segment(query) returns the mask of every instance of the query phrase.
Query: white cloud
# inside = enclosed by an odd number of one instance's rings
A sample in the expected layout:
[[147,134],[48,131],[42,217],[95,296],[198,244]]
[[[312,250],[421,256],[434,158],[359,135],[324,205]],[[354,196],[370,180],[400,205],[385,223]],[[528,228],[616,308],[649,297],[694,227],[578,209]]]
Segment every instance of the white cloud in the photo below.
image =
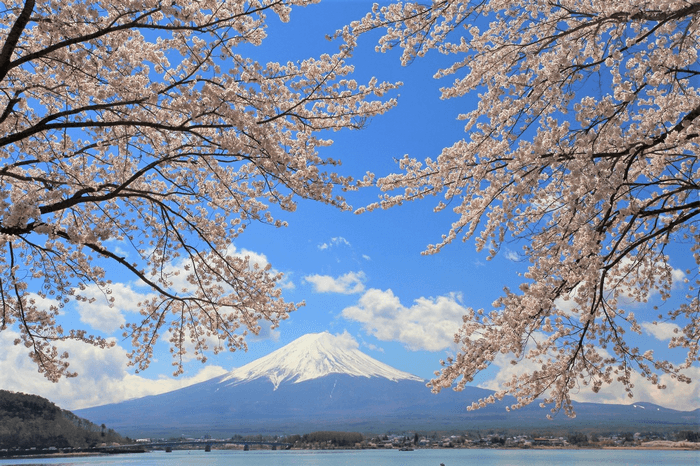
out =
[[[186,279],[192,272],[192,263],[188,258],[184,258],[179,261],[172,263],[165,268],[166,273],[170,274],[170,279],[172,283],[171,290],[179,294],[192,292],[193,285]],[[260,253],[243,248],[239,250],[232,244],[222,253],[226,256],[241,258],[247,258],[250,268],[257,266],[261,271],[271,265],[270,264],[265,254]],[[278,286],[283,289],[295,289],[294,283],[290,280],[289,275],[285,273],[277,283]],[[268,271],[270,275],[279,275],[279,271],[271,267]]]
[[[513,353],[503,354],[499,353],[492,363],[492,367],[499,369],[493,378],[478,384],[478,387],[493,390],[500,390],[504,388],[506,382],[512,381],[512,377],[521,375],[526,372],[530,373],[540,369],[540,365],[528,359],[524,359],[518,360],[517,364],[512,364],[513,357]],[[532,336],[540,341],[546,338],[541,332],[535,332]],[[525,355],[530,350],[534,348],[534,343],[529,342],[525,350]]]
[[[146,294],[146,290],[151,291],[140,282],[135,284],[113,283],[104,289],[109,291],[108,295],[96,285],[92,284],[79,291],[75,292],[87,300],[75,301],[75,305],[80,317],[80,321],[96,330],[110,334],[118,330],[128,319],[125,313],[138,313],[138,302],[143,302],[155,296],[154,294]],[[179,294],[185,293],[192,286],[187,280],[188,271],[186,265],[190,260],[184,259],[166,267],[165,272],[170,275],[172,283],[171,290]],[[265,255],[244,249],[239,251],[232,245],[225,253],[239,257],[247,257],[251,266],[256,265],[263,270],[269,265]],[[266,322],[260,321],[261,329],[259,335],[251,335],[251,340],[258,340],[271,339],[277,341],[280,332],[270,329]],[[185,363],[195,358],[194,347],[189,341],[186,345],[187,352],[184,358]],[[214,338],[208,338],[207,343],[210,351],[217,346],[223,346]],[[282,288],[293,288],[294,284],[284,279],[279,283]],[[42,300],[36,295],[36,300],[47,305],[51,304],[51,300]],[[162,339],[167,342],[171,335],[168,331],[163,334]],[[274,275],[277,271],[271,268],[270,273]]]
[[359,344],[355,338],[345,329],[342,334],[334,334],[334,344],[337,348],[347,350],[356,350],[359,348]]
[[362,335],[358,333],[357,338],[360,342],[360,346],[370,349],[370,350],[379,352],[383,353],[385,352],[383,348],[378,346],[371,343],[366,342],[362,337]]
[[271,326],[261,321],[260,330],[258,334],[259,335],[249,334],[248,341],[254,341],[267,340],[278,341],[281,335],[279,330],[275,330],[271,328]]
[[367,344],[362,346],[366,346],[368,349],[384,353],[384,349],[373,344]]
[[349,272],[336,278],[326,275],[312,275],[304,277],[304,281],[313,284],[315,293],[332,293],[351,294],[363,292],[365,288],[363,283],[366,278],[364,273],[361,271],[359,272]]
[[59,315],[65,314],[65,310],[60,310],[60,304],[58,300],[51,298],[46,298],[42,297],[35,293],[27,293],[27,296],[31,303],[35,305],[37,309],[42,310],[49,311],[53,309],[59,309]]
[[[123,313],[130,312],[138,312],[137,304],[151,298],[154,294],[147,294],[136,291],[134,289],[151,290],[141,282],[132,284],[118,283],[110,284],[106,289],[110,290],[110,294],[106,295],[97,285],[92,284],[80,291],[75,292],[89,301],[76,301],[76,306],[82,323],[86,324],[94,329],[107,333],[111,333],[119,329],[127,320]],[[189,292],[193,285],[187,281],[188,272],[186,265],[190,260],[184,259],[166,267],[165,272],[169,274],[172,282],[171,290],[179,294]],[[250,265],[257,265],[262,269],[268,266],[268,261],[265,255],[244,249],[238,250],[232,245],[226,252],[231,255],[242,257],[248,257]],[[285,276],[278,284],[281,288],[288,289],[294,288],[294,284]],[[274,275],[279,272],[271,268],[270,273]],[[274,333],[267,332],[270,336],[274,337]]]
[[507,260],[515,262],[520,260],[518,253],[509,249],[506,249],[506,251],[504,255]]
[[105,244],[110,246],[111,250],[116,254],[125,258],[129,258],[129,252],[121,247],[119,246],[122,245],[127,246],[127,250],[128,248],[127,244],[125,241],[114,238],[110,238],[105,241]]
[[371,261],[371,257],[368,255],[364,254],[363,253],[362,258],[368,261]]
[[437,351],[456,348],[453,338],[462,323],[462,317],[467,311],[460,303],[462,297],[457,294],[435,298],[417,298],[411,307],[404,307],[391,290],[369,289],[360,299],[357,305],[345,308],[341,314],[346,319],[362,323],[364,330],[382,341],[397,341],[402,343],[410,350],[420,350]]
[[[272,329],[269,323],[260,320],[260,330],[256,336],[250,331],[246,337],[246,343],[265,340],[278,341],[281,335],[279,330]],[[208,357],[213,356],[215,348],[219,348],[219,352],[226,351],[226,341],[217,337],[216,335],[203,336],[207,347],[204,354]],[[185,353],[182,357],[183,362],[187,363],[191,361],[196,360],[195,347],[194,343],[187,337],[184,344]],[[172,330],[168,329],[163,334],[160,340],[165,344],[172,345],[170,342],[173,336]]]
[[642,322],[640,325],[645,331],[648,334],[661,341],[670,340],[674,336],[676,336],[676,332],[680,330],[680,328],[677,324],[666,322],[660,322],[656,323],[650,322]]
[[[204,355],[212,355],[215,349],[219,347],[219,351],[225,350],[225,341],[221,340],[214,335],[207,336],[200,333],[204,338],[207,348]],[[185,335],[184,349],[185,353],[182,357],[183,362],[185,363],[196,360],[195,349],[194,343]],[[168,328],[161,336],[160,341],[167,345],[172,346],[172,340],[174,335],[172,329]]]
[[673,285],[672,285],[674,289],[679,288],[685,283],[686,275],[684,271],[680,269],[674,268],[672,268],[671,272],[673,283]]
[[[638,290],[630,288],[627,284],[617,284],[617,289],[621,292],[617,299],[618,308],[626,310],[647,306],[647,301],[656,297],[660,294],[658,289],[651,289],[646,296],[646,301],[637,299]],[[570,292],[570,297],[567,301],[561,298],[557,298],[554,303],[559,310],[563,311],[568,315],[573,316],[573,309],[579,306],[574,299],[579,291],[579,285]],[[670,267],[670,272],[673,281],[672,288],[675,289],[682,288],[686,275],[682,270]],[[616,284],[609,281],[605,284],[609,287],[605,290],[609,298],[612,296],[614,288]],[[627,266],[632,262],[628,257],[622,260],[622,265]],[[660,276],[656,276],[656,282],[660,282]]]
[[[241,257],[248,257],[251,265],[257,264],[262,270],[270,264],[266,256],[266,255],[243,248],[239,253],[233,245],[229,249],[229,254]],[[290,280],[291,274],[289,273],[285,273],[280,281],[277,283],[280,288],[285,289],[295,289],[295,284]],[[271,268],[270,273],[274,275],[279,274],[278,270]]]
[[[571,398],[575,401],[626,405],[635,402],[649,402],[673,409],[686,411],[700,408],[700,367],[692,367],[684,372],[694,381],[690,384],[680,382],[667,375],[660,376],[660,383],[667,385],[666,389],[660,390],[641,376],[639,373],[633,372],[631,380],[634,386],[633,390],[634,398],[629,398],[622,384],[618,382],[608,385],[603,385],[597,394],[590,387],[582,386],[578,389],[570,392]],[[491,365],[498,370],[494,377],[477,385],[480,387],[493,390],[503,389],[505,382],[510,382],[514,375],[518,376],[526,372],[530,373],[539,369],[539,365],[530,360],[521,360],[515,365],[511,364],[512,354],[499,354]],[[598,349],[602,356],[609,355],[607,351]]]
[[690,384],[678,381],[667,375],[660,376],[660,383],[666,385],[665,389],[659,389],[654,385],[650,383],[639,374],[635,372],[632,373],[633,392],[634,398],[629,398],[622,385],[618,381],[608,386],[603,386],[597,394],[585,386],[577,393],[572,393],[572,399],[582,402],[629,404],[635,402],[649,402],[673,409],[686,411],[700,408],[700,367],[692,367],[683,372],[693,380]]
[[78,377],[69,379],[63,378],[57,383],[50,382],[37,372],[36,366],[27,356],[28,350],[22,345],[14,345],[12,341],[20,335],[8,329],[0,333],[0,371],[3,375],[2,388],[8,390],[43,396],[65,409],[77,409],[123,401],[128,399],[163,393],[207,380],[228,372],[223,367],[211,365],[203,367],[198,373],[191,377],[148,379],[127,372],[127,361],[125,349],[118,346],[108,349],[100,349],[75,341],[61,342],[60,349],[70,352],[70,370],[78,372]]
[[317,246],[319,250],[325,250],[335,246],[351,246],[350,242],[343,237],[339,236],[340,237],[333,237],[329,242],[325,243],[323,243]]
[[[635,307],[646,304],[645,300],[640,300],[640,291],[637,286],[636,288],[630,288],[628,283],[617,284],[613,283],[608,283],[609,286],[617,288],[622,292],[619,300],[620,302],[619,307],[623,308],[628,307]],[[670,272],[672,283],[672,289],[678,289],[682,288],[685,282],[686,274],[680,269],[674,268],[668,265]],[[644,280],[649,271],[650,266],[639,267],[625,274],[625,279],[627,280],[639,278]],[[657,288],[653,288],[646,293],[641,293],[642,298],[651,299],[661,294]],[[621,268],[630,267],[632,261],[629,257],[625,257],[620,263]],[[658,284],[662,278],[660,274],[656,274],[653,280]],[[662,267],[663,263],[656,263],[653,267]]]
[[80,316],[80,321],[102,332],[111,333],[119,329],[120,325],[126,323],[123,312],[138,312],[137,304],[149,298],[149,295],[139,293],[133,290],[129,285],[121,283],[112,283],[108,288],[111,292],[108,296],[94,284],[88,285],[85,290],[75,292],[92,301],[76,301],[77,309]]

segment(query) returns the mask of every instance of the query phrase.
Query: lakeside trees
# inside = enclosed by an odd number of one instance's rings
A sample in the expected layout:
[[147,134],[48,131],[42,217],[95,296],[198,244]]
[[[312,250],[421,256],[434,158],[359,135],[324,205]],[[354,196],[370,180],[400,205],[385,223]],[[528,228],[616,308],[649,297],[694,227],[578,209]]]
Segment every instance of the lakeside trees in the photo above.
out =
[[55,342],[70,338],[105,348],[113,343],[80,329],[63,329],[56,318],[68,302],[90,300],[84,290],[95,285],[109,298],[111,272],[124,273],[150,289],[150,297],[139,304],[140,318],[126,324],[125,334],[132,342],[131,362],[141,370],[148,366],[156,340],[169,330],[176,374],[181,371],[186,342],[192,341],[197,358],[205,360],[204,351],[245,348],[246,333],[257,333],[263,320],[275,326],[298,306],[280,297],[279,275],[234,252],[231,245],[251,221],[284,226],[272,212],[293,211],[298,198],[312,199],[344,209],[348,207],[338,191],[354,189],[363,183],[333,172],[337,161],[320,157],[318,149],[330,144],[325,130],[362,128],[366,118],[385,112],[395,101],[382,97],[396,86],[371,80],[364,85],[351,79],[345,51],[297,62],[262,64],[239,53],[246,44],[258,45],[264,40],[266,14],[288,21],[291,7],[309,5],[314,0],[206,0],[186,2],[156,0],[55,2],[47,0],[4,1],[0,13],[0,312],[0,331],[14,326],[22,335],[14,343],[26,345],[39,369],[50,381],[76,374],[68,370],[67,354],[58,352]]
[[37,396],[0,390],[0,449],[13,449],[46,448],[50,447],[63,448],[67,447],[76,448],[91,447],[104,442],[116,442],[127,443],[125,439],[111,429],[107,429],[104,425],[98,426],[84,419],[79,418],[70,412],[64,410],[45,399]]
[[[490,310],[469,310],[455,339],[462,351],[443,362],[443,369],[431,383],[435,392],[454,385],[459,391],[500,354],[512,354],[512,362],[525,368],[493,396],[472,404],[471,410],[513,394],[518,400],[512,407],[519,408],[542,396],[551,409],[573,415],[570,392],[584,386],[596,392],[604,385],[619,381],[632,397],[634,370],[661,389],[663,374],[691,383],[684,371],[699,359],[700,319],[696,270],[686,277],[672,269],[667,251],[669,243],[683,243],[699,265],[697,217],[700,213],[698,158],[700,94],[697,88],[700,2],[682,0],[659,1],[547,0],[485,1],[447,0],[426,3],[398,2],[372,9],[371,13],[338,32],[351,47],[363,33],[384,30],[377,49],[401,48],[404,65],[434,50],[454,56],[453,65],[436,71],[436,77],[454,77],[454,81],[441,89],[443,100],[479,93],[478,106],[458,117],[465,122],[466,137],[445,148],[436,158],[419,159],[413,154],[400,160],[400,171],[377,180],[385,192],[380,201],[360,211],[391,207],[433,195],[442,197],[434,210],[452,208],[457,218],[439,242],[427,247],[426,254],[435,254],[457,239],[472,240],[494,258],[504,241],[519,240],[524,244],[521,258],[530,264],[519,291],[507,289]],[[662,313],[653,310],[654,323],[675,323],[670,346],[684,348],[686,359],[678,365],[631,344],[627,332],[642,332],[631,307],[657,294],[669,299],[675,282],[688,278],[696,281],[683,303]]]

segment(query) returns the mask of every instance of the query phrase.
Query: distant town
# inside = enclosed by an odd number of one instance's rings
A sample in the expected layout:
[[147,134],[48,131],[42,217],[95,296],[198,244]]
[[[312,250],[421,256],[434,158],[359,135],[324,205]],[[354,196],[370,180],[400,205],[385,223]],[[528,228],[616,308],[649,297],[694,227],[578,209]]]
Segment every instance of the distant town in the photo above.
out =
[[151,438],[127,439],[123,442],[105,442],[86,448],[56,447],[6,448],[0,449],[0,457],[35,457],[139,453],[157,450],[169,452],[177,450],[324,450],[357,449],[392,449],[404,451],[412,451],[418,449],[473,448],[522,449],[562,449],[566,448],[615,449],[655,449],[700,450],[700,431],[682,431],[667,433],[624,433],[608,435],[573,433],[562,436],[514,435],[510,436],[494,432],[483,435],[471,432],[462,434],[426,434],[410,432],[401,434],[365,435],[355,432],[320,431],[302,435],[278,436],[266,436],[258,435],[246,436],[236,435],[227,439],[219,439],[208,436],[197,438],[184,437],[176,438]]
[[347,449],[389,449],[448,448],[612,448],[700,449],[700,431],[684,431],[661,433],[622,433],[607,435],[572,433],[560,436],[518,435],[507,435],[495,432],[483,434],[471,432],[461,434],[427,434],[410,432],[401,434],[387,434],[370,436],[354,432],[341,432],[323,431],[302,435],[280,436],[264,436],[260,435],[246,436],[237,435],[227,439],[216,439],[206,436],[201,438],[137,439],[136,444],[145,447],[184,449],[202,448],[223,449],[291,449],[314,450]]

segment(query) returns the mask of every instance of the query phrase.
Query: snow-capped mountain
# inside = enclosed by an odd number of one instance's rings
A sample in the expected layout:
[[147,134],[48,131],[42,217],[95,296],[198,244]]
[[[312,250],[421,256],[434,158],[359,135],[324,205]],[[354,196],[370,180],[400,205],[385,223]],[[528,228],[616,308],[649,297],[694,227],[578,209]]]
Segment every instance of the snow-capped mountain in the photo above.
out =
[[514,403],[513,398],[469,413],[465,408],[473,402],[491,395],[492,391],[469,386],[460,392],[445,390],[437,395],[431,393],[423,380],[382,363],[360,352],[354,339],[347,334],[337,336],[322,333],[306,335],[271,354],[216,378],[171,392],[75,411],[77,415],[97,424],[103,424],[133,438],[212,434],[221,437],[263,433],[298,434],[321,430],[373,432],[403,431],[496,429],[520,432],[536,429],[540,432],[586,429],[593,425],[619,431],[630,431],[672,428],[676,430],[700,424],[700,411],[682,412],[649,405],[649,410],[622,405],[575,403],[577,418],[572,420],[561,414],[552,421],[546,419],[547,409],[540,409],[536,404],[506,414],[505,406]]
[[357,349],[357,343],[347,334],[335,336],[327,332],[313,334],[307,334],[295,340],[291,343],[265,356],[232,371],[221,379],[220,384],[235,385],[261,378],[269,379],[276,390],[281,383],[286,381],[298,383],[323,377],[333,374],[343,374],[358,377],[381,377],[392,381],[407,380],[422,382],[421,378],[396,369],[368,356]]

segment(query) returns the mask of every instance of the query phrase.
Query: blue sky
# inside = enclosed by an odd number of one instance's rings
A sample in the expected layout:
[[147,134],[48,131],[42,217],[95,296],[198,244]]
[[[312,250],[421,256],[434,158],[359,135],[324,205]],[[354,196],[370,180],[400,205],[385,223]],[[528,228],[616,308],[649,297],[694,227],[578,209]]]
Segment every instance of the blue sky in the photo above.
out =
[[[517,255],[522,245],[508,242],[491,262],[475,251],[474,242],[454,243],[435,256],[420,255],[428,244],[437,242],[455,218],[448,209],[438,214],[431,212],[438,199],[431,198],[387,211],[378,211],[357,215],[312,202],[300,201],[296,212],[284,215],[290,226],[281,228],[252,224],[235,245],[237,249],[285,274],[284,297],[290,301],[307,303],[274,331],[264,330],[260,336],[249,340],[249,351],[211,355],[205,366],[196,361],[187,362],[184,375],[173,379],[170,355],[164,342],[158,344],[154,364],[145,372],[136,375],[126,364],[127,343],[119,337],[118,323],[138,317],[134,305],[146,290],[124,278],[114,286],[115,306],[110,308],[100,301],[86,308],[71,304],[67,314],[78,326],[117,337],[117,347],[107,352],[71,343],[66,346],[73,358],[72,367],[82,375],[53,385],[36,372],[23,347],[12,346],[13,330],[0,333],[0,388],[39,394],[67,408],[79,408],[167,391],[213,377],[265,355],[307,333],[326,331],[353,336],[362,351],[385,363],[428,380],[439,367],[439,360],[457,351],[452,339],[466,307],[489,309],[505,285],[514,288],[521,282],[517,274],[527,268]],[[373,76],[386,81],[403,81],[397,108],[369,122],[364,130],[329,134],[335,142],[323,155],[342,160],[341,173],[360,177],[368,170],[380,176],[399,169],[394,160],[408,154],[419,158],[433,157],[464,134],[456,116],[476,106],[476,95],[452,101],[439,101],[440,82],[432,78],[433,73],[450,59],[434,53],[403,69],[397,53],[375,54],[372,37],[364,37],[353,59],[356,69],[355,79],[361,82]],[[289,25],[271,21],[269,36],[262,46],[245,52],[261,62],[296,60],[336,51],[339,44],[326,41],[323,37],[364,14],[372,4],[364,1],[326,0],[321,4],[293,11]],[[669,380],[666,393],[638,382],[634,401],[649,401],[679,409],[700,408],[700,393],[696,385],[676,384]],[[643,326],[644,334],[632,337],[640,347],[680,362],[683,353],[666,349],[672,327]],[[505,361],[500,361],[477,378],[474,384],[494,389],[512,371]],[[573,397],[581,401],[630,402],[620,387],[610,387],[597,395],[585,390]],[[671,261],[681,279],[686,268],[697,268],[682,248],[671,247]],[[348,194],[349,203],[358,208],[378,200],[375,188]],[[657,296],[654,302],[634,309],[641,324],[653,318],[652,305],[661,303]],[[700,379],[700,367],[691,368],[690,375]]]

